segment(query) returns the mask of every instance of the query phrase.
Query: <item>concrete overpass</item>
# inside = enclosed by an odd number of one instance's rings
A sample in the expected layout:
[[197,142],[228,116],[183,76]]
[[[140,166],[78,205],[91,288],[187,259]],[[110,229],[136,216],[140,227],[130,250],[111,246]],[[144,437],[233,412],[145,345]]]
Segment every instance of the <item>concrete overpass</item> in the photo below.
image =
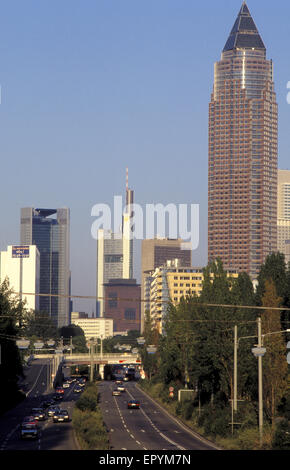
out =
[[57,368],[60,370],[63,366],[68,365],[90,365],[92,370],[95,365],[99,365],[99,372],[102,378],[104,378],[104,367],[107,365],[130,365],[128,364],[137,365],[141,364],[140,356],[138,354],[122,353],[124,354],[116,353],[90,354],[59,354],[55,355],[47,354],[41,354],[33,356],[36,358],[47,358],[51,359],[57,356]]

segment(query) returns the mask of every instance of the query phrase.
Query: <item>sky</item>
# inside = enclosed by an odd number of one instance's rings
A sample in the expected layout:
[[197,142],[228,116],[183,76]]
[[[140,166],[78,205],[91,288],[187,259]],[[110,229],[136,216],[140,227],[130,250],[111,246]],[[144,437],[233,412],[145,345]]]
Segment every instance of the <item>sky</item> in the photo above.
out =
[[[91,216],[92,207],[99,203],[112,205],[114,196],[125,196],[126,166],[129,170],[129,185],[135,192],[135,202],[143,206],[148,203],[200,204],[200,243],[192,255],[193,266],[204,266],[207,262],[207,170],[208,148],[208,106],[213,85],[214,62],[218,60],[242,4],[241,0],[111,0],[25,0],[0,1],[0,77],[1,93],[0,116],[0,250],[20,242],[20,208],[28,206],[48,208],[69,207],[71,212],[71,251],[72,295],[96,295],[96,243],[91,234],[91,226],[95,219]],[[267,57],[274,60],[274,77],[279,109],[279,168],[290,169],[290,106],[287,102],[287,84],[290,80],[290,40],[289,31],[290,1],[248,0],[247,4],[267,48]],[[135,244],[134,275],[140,282],[140,241]],[[74,310],[93,311],[95,303],[74,302]]]

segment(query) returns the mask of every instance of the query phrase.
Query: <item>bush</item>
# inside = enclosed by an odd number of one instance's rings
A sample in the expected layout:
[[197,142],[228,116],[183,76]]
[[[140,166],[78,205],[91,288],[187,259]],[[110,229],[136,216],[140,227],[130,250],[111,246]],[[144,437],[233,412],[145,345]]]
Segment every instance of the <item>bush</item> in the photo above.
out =
[[88,384],[80,399],[77,402],[73,412],[72,421],[77,437],[82,448],[86,450],[109,450],[109,442],[107,432],[103,420],[102,415],[98,407],[98,394],[96,384]]
[[198,420],[198,426],[203,427],[205,433],[209,436],[215,437],[218,436],[222,437],[226,437],[231,434],[231,424],[230,426],[231,418],[231,411],[229,407],[223,407],[207,405],[203,407],[202,412]]
[[194,402],[191,400],[186,400],[184,401],[178,402],[176,405],[176,414],[182,417],[186,420],[190,420],[192,417],[194,409]]
[[287,419],[283,419],[277,426],[277,428],[273,439],[273,443],[272,446],[273,450],[290,450],[290,423]]

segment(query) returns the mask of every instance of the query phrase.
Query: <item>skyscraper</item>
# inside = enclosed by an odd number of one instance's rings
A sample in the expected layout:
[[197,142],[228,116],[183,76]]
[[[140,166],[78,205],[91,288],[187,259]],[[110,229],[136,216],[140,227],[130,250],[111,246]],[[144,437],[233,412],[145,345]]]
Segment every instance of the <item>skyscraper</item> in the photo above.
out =
[[278,170],[278,222],[277,220],[278,228],[278,251],[285,255],[286,264],[290,262],[290,170]]
[[267,255],[277,250],[277,160],[278,110],[273,79],[273,65],[271,60],[267,60],[266,49],[245,1],[242,6],[222,53],[220,61],[215,64],[214,75],[214,85],[209,108],[208,233],[208,249],[209,261],[221,258],[226,269],[234,269],[247,272],[254,280]]
[[128,171],[127,169],[126,186],[126,206],[122,216],[122,225],[119,233],[115,233],[110,230],[106,231],[102,229],[98,230],[97,251],[97,316],[103,317],[105,305],[104,296],[105,291],[104,286],[112,279],[133,279],[133,239],[131,235],[132,211],[132,205],[134,202],[134,192],[128,186]]
[[36,245],[40,254],[40,294],[52,294],[57,296],[40,296],[39,303],[39,309],[48,313],[58,328],[69,324],[70,305],[69,297],[70,293],[70,270],[69,266],[70,222],[70,218],[69,209],[65,208],[57,209],[45,209],[23,208],[21,211],[21,243],[24,245]]

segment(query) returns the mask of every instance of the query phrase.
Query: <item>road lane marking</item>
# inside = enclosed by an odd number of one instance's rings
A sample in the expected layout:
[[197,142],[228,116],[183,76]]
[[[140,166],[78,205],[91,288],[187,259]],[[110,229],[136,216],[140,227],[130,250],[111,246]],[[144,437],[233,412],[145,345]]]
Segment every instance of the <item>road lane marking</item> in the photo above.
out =
[[[141,407],[140,409],[144,416],[147,418],[151,425],[161,437],[176,447],[180,450],[186,450],[182,446],[173,441],[162,433],[160,431],[157,427],[147,415]],[[128,391],[128,392],[132,399],[134,399],[133,395]]]

